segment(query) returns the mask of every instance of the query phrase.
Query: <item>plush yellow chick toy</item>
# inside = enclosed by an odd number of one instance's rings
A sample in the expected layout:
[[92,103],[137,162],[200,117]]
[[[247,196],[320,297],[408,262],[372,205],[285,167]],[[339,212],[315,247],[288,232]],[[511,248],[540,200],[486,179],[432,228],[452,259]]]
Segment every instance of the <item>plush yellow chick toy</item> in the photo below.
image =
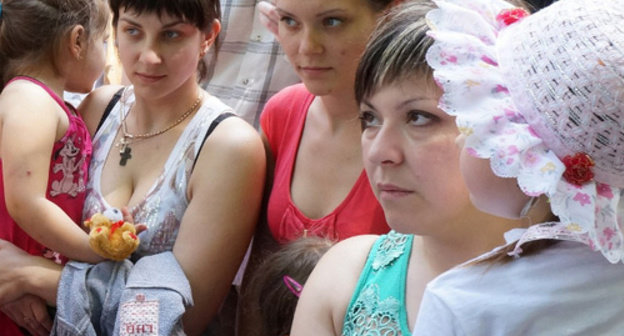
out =
[[123,221],[123,217],[121,213],[118,209],[109,209],[101,213],[96,213],[89,219],[85,221],[85,226],[90,228],[89,239],[89,244],[94,251],[105,258],[120,261],[125,259],[131,255],[139,245],[140,241],[136,234],[135,226],[131,223]]

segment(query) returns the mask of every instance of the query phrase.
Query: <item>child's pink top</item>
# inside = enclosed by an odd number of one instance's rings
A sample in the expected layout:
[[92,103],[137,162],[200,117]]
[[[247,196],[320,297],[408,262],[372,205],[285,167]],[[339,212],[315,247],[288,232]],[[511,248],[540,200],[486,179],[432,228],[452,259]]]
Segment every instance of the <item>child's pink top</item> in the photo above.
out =
[[[48,199],[60,207],[77,225],[81,225],[81,218],[85,195],[85,187],[88,175],[88,167],[92,153],[92,146],[89,133],[83,121],[76,111],[74,107],[66,103],[44,84],[32,78],[19,76],[10,81],[21,80],[26,80],[38,85],[46,91],[59,105],[67,114],[69,121],[69,125],[66,132],[62,138],[54,143],[50,161],[48,184],[46,195]],[[0,228],[0,238],[11,242],[32,255],[42,256],[63,264],[67,259],[41,245],[25,233],[10,216],[6,207],[4,191],[4,180],[0,178]],[[0,159],[0,171],[3,163]]]

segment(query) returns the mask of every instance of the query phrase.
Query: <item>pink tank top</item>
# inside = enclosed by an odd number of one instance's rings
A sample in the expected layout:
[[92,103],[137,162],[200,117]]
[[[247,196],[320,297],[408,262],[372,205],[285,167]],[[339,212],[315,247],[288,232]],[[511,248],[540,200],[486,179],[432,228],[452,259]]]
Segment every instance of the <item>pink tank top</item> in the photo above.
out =
[[[18,80],[25,80],[33,83],[44,89],[59,105],[66,113],[69,121],[69,125],[63,137],[54,143],[51,154],[47,189],[46,194],[47,199],[59,206],[78,226],[81,221],[82,209],[85,198],[86,184],[89,164],[92,152],[92,146],[89,133],[82,119],[78,116],[74,107],[65,102],[55,93],[44,84],[33,78],[20,76],[13,78],[10,82]],[[8,241],[32,255],[42,256],[61,264],[66,263],[68,259],[56,252],[50,250],[27,235],[9,215],[4,194],[4,182],[0,175],[0,231],[0,238]],[[22,333],[18,326],[6,315],[0,311],[0,335],[21,335]],[[2,163],[0,159],[0,172],[2,168]]]
[[[69,121],[69,125],[63,137],[55,142],[51,153],[48,182],[46,193],[47,199],[59,206],[77,225],[81,225],[83,204],[85,199],[86,184],[88,175],[88,167],[92,153],[92,146],[89,133],[83,121],[76,111],[74,107],[66,103],[55,93],[44,84],[33,78],[19,76],[10,81],[25,80],[33,83],[44,89],[59,105],[66,113]],[[6,207],[4,192],[4,182],[0,177],[0,219],[3,223],[0,227],[0,238],[11,242],[32,255],[43,256],[61,264],[67,261],[64,257],[40,244],[25,233],[10,216]],[[0,159],[0,169],[2,169],[2,163]]]

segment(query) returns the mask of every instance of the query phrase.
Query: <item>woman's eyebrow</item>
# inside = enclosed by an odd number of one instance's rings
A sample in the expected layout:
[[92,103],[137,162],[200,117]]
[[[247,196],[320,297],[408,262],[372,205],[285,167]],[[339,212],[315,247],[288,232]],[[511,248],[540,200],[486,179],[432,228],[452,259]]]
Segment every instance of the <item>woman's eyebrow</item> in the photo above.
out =
[[[177,20],[163,25],[163,28],[167,28],[180,24],[185,24],[186,22],[182,20]],[[142,25],[137,22],[127,18],[121,18],[118,20],[123,21],[124,21],[132,25],[139,26],[141,26]]]

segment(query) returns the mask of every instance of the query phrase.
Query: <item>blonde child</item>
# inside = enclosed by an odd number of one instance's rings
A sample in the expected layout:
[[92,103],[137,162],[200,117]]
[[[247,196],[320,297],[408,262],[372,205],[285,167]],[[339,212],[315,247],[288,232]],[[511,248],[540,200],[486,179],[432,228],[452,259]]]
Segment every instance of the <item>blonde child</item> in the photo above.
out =
[[[102,259],[90,249],[86,233],[76,224],[81,222],[88,166],[91,156],[91,140],[87,129],[75,108],[61,99],[65,90],[85,93],[91,90],[94,82],[103,70],[105,55],[104,45],[108,35],[109,10],[105,1],[74,0],[70,1],[50,0],[3,0],[0,4],[0,85],[3,89],[0,98],[0,166],[2,173],[0,184],[0,238],[10,241],[31,254],[43,256],[61,263],[70,258],[94,263]],[[6,315],[0,314],[0,321],[3,331],[20,333]]]
[[434,77],[444,90],[439,106],[454,117],[463,135],[457,141],[463,148],[460,165],[474,204],[481,210],[512,218],[527,217],[533,225],[507,232],[510,243],[443,274],[428,284],[413,335],[620,335],[624,326],[624,265],[624,253],[622,188],[624,184],[624,34],[621,23],[624,19],[624,0],[601,1],[561,0],[531,16],[501,0],[480,0],[470,1],[446,0],[436,2],[440,8],[427,14],[436,43],[429,49],[427,60],[434,70]]

